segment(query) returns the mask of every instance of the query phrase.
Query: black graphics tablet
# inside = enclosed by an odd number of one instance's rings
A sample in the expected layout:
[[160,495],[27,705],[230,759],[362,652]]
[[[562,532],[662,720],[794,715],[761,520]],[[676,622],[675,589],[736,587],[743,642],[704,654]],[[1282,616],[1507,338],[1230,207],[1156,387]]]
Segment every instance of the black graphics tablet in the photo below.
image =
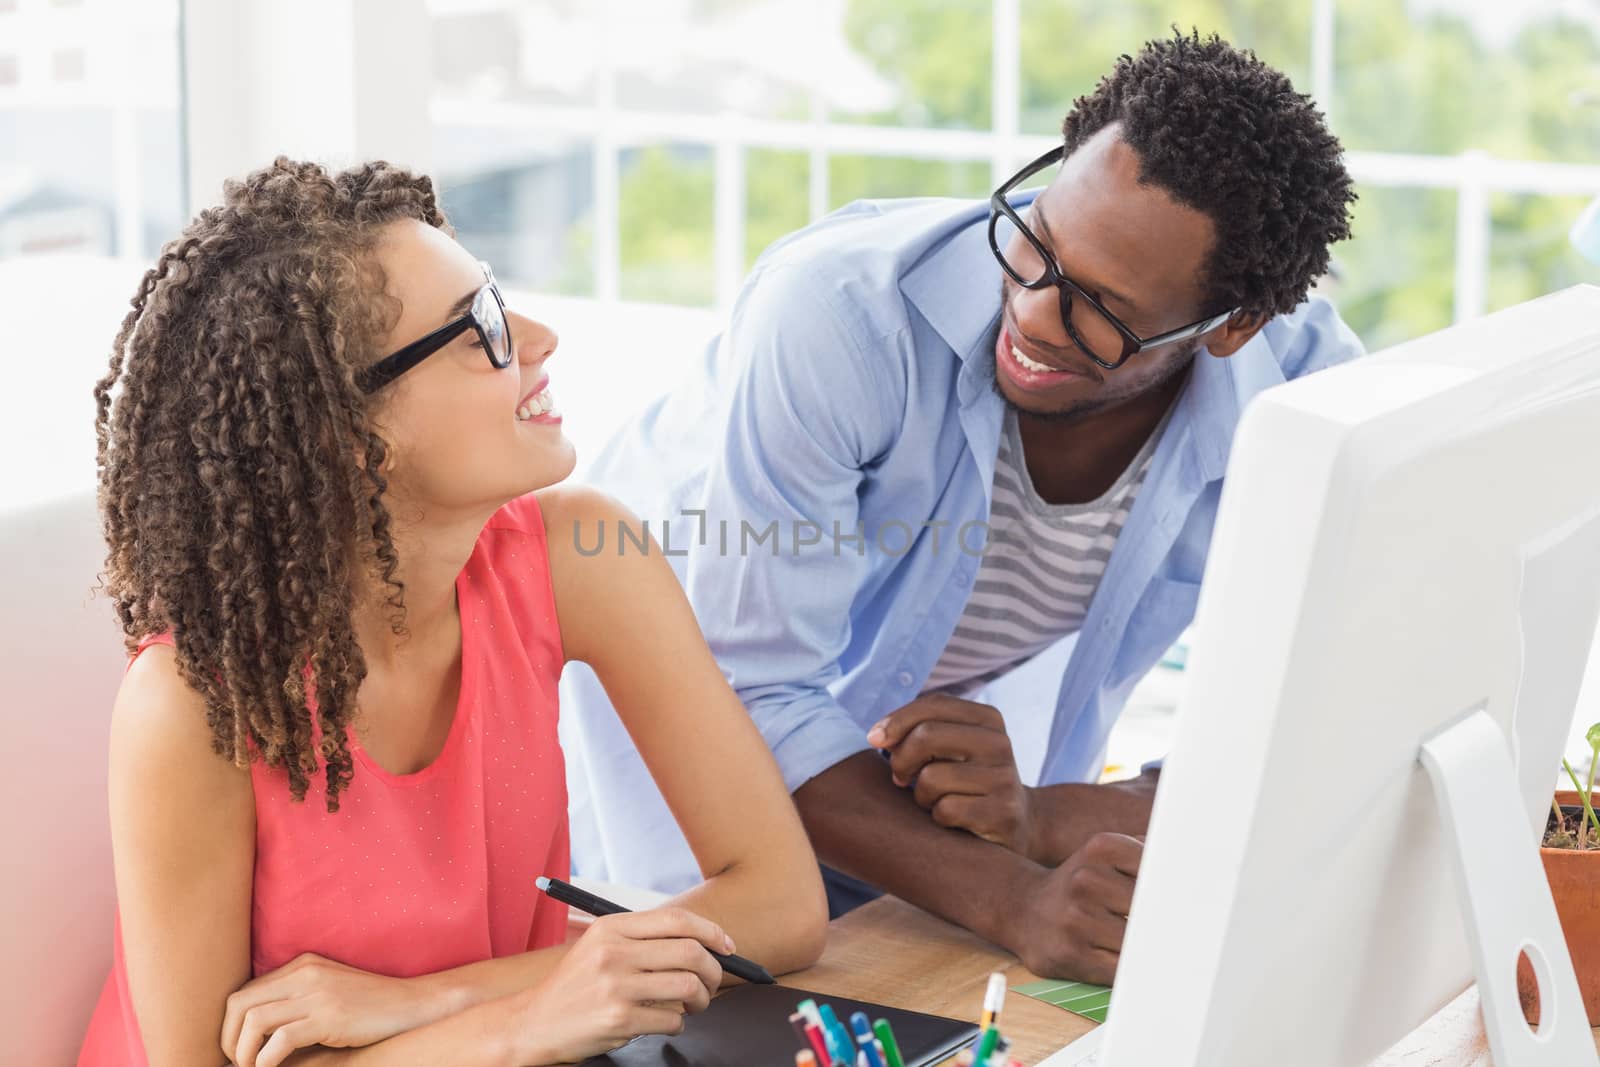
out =
[[787,1020],[803,999],[829,1004],[847,1028],[851,1014],[861,1010],[872,1020],[888,1020],[907,1067],[932,1067],[951,1057],[980,1033],[976,1024],[775,985],[745,985],[714,999],[705,1013],[687,1017],[684,1032],[674,1037],[644,1036],[606,1055],[585,1060],[580,1067],[793,1067],[796,1053],[804,1047]]

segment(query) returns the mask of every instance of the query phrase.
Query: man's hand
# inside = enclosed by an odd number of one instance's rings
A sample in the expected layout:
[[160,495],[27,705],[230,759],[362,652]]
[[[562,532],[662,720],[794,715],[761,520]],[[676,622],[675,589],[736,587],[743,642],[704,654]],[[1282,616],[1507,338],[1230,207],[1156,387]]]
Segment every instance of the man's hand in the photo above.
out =
[[1001,715],[996,708],[942,694],[929,694],[907,704],[877,723],[868,733],[868,743],[888,754],[895,785],[912,788],[914,800],[941,826],[962,829],[1024,855],[1034,856],[1032,793],[1020,780],[1012,748]]
[[1005,944],[1034,974],[1111,986],[1116,972],[1143,847],[1139,838],[1104,832],[1090,838],[1058,868],[1043,870],[1021,898],[1014,901],[1014,918],[1006,931]]
[[1060,865],[1097,832],[1142,836],[1147,828],[1158,775],[1153,771],[1130,781],[1105,784],[1068,783],[1041,787],[1024,786],[1018,773],[1013,750],[999,711],[993,707],[941,694],[930,694],[910,702],[874,725],[867,741],[887,755],[895,785],[911,788],[913,798],[939,825],[967,831],[1047,866]]
[[[1114,971],[1143,847],[1136,836],[1112,832],[1087,834],[1062,865],[1045,865],[969,833],[940,827],[914,802],[908,790],[895,787],[878,754],[860,751],[802,785],[793,795],[821,861],[959,925],[1015,953],[1039,976],[1105,982]],[[1108,791],[1116,787],[1073,786]]]

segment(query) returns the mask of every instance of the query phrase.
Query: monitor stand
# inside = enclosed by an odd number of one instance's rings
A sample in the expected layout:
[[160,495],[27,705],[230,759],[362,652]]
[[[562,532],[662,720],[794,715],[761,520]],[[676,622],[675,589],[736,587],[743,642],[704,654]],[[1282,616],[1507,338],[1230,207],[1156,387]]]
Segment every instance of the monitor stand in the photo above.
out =
[[[1494,1063],[1532,1067],[1598,1067],[1600,1060],[1582,1004],[1573,967],[1536,846],[1530,848],[1524,805],[1502,731],[1481,707],[1424,742],[1419,756],[1431,779],[1442,821],[1453,847],[1454,870],[1465,927],[1475,967],[1490,1050]],[[1526,951],[1538,983],[1542,1018],[1536,1031],[1529,1027],[1520,1007],[1516,977],[1518,956]]]

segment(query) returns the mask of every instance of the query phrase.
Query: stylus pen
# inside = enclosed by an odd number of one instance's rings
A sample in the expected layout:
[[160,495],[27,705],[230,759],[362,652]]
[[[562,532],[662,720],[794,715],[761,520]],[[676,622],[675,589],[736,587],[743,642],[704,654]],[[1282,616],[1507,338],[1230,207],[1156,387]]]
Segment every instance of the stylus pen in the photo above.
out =
[[[561,880],[541,876],[536,879],[536,887],[556,900],[596,917],[630,912],[629,909],[583,890]],[[744,957],[712,951],[712,955],[727,973],[756,984],[775,984],[775,980],[765,968]]]

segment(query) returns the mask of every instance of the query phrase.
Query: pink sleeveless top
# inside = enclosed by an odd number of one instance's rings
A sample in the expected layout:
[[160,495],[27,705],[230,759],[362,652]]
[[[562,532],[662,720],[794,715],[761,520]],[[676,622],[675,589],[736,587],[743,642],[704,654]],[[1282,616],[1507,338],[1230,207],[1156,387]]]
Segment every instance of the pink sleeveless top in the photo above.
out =
[[[432,764],[414,774],[393,775],[377,765],[350,734],[354,771],[336,814],[327,813],[320,772],[302,804],[291,802],[285,772],[251,765],[256,821],[251,947],[253,975],[268,973],[307,951],[372,972],[404,978],[562,943],[568,910],[535,889],[539,875],[566,878],[570,868],[564,763],[557,739],[557,683],[564,662],[550,580],[545,532],[537,501],[531,494],[506,505],[486,526],[456,584],[463,633],[460,699],[444,746]],[[129,993],[118,924],[113,965],[79,1056],[80,1067],[147,1064]],[[171,638],[148,638],[138,650]]]

